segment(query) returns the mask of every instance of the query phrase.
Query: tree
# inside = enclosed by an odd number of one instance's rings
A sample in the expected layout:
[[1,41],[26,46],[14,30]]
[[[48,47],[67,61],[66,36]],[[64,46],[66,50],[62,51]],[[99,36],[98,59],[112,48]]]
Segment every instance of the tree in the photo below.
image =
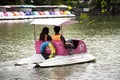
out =
[[[63,0],[33,0],[33,5],[52,5],[63,4]],[[27,2],[27,3],[31,1],[27,0],[26,0]]]
[[25,0],[25,4],[31,5],[32,3],[33,5],[33,0]]
[[1,0],[0,6],[1,5],[19,5],[24,4],[24,1],[26,0]]

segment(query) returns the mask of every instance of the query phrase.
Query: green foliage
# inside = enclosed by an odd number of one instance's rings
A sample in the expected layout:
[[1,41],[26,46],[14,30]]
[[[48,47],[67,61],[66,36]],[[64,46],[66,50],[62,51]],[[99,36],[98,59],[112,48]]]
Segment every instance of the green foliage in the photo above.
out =
[[25,4],[25,0],[1,0],[0,5],[18,5]]
[[89,15],[86,13],[81,13],[80,18],[83,19],[89,18]]
[[55,5],[60,4],[58,5],[62,4],[63,1],[61,0],[33,0],[33,4],[36,5]]
[[63,4],[65,2],[62,0],[1,0],[0,6],[1,5],[20,5],[27,4],[32,5],[30,4],[37,5],[52,5]]

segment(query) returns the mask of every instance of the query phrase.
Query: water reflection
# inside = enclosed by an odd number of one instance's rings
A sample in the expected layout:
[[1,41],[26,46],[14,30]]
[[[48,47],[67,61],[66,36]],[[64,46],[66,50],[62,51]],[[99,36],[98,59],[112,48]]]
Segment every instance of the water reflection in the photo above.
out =
[[59,67],[47,68],[35,68],[31,70],[33,70],[31,75],[31,73],[30,72],[31,77],[30,75],[31,80],[33,79],[40,80],[74,80],[72,79],[77,80],[81,79],[77,76],[80,75],[81,75],[81,74],[86,72],[86,67],[90,64],[84,64],[82,65],[72,65]]
[[[32,27],[30,27],[28,23],[1,23],[0,26],[0,47],[1,45],[0,50],[0,55],[1,53],[0,57],[0,61],[7,61],[12,59],[16,59],[22,57],[26,55],[29,55],[35,52],[34,51],[33,49],[35,49],[31,46],[33,46],[33,40],[32,42],[33,38],[33,34]],[[32,47],[29,47],[30,46]]]

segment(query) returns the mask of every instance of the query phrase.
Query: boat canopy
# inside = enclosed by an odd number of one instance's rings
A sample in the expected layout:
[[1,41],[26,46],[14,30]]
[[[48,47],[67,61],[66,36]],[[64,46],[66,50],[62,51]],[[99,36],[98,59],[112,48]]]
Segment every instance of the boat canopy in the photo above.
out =
[[[34,40],[36,40],[36,33],[35,26],[38,25],[42,25],[45,26],[43,25],[52,26],[61,26],[59,27],[66,26],[72,24],[79,23],[79,21],[73,20],[69,18],[48,18],[46,19],[41,19],[35,20],[29,24],[35,25],[34,26]],[[62,28],[61,30],[61,34],[63,34]]]
[[30,23],[33,25],[45,25],[58,26],[66,26],[72,24],[78,23],[80,22],[72,19],[66,18],[48,18],[46,19],[41,19],[35,20],[32,22]]

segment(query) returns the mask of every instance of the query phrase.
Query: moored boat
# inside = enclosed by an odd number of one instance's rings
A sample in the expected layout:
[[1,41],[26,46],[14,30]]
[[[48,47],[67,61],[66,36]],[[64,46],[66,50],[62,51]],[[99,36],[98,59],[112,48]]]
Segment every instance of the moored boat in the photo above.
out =
[[30,6],[26,5],[11,5],[9,6],[0,6],[0,20],[19,20],[28,19],[32,19],[47,18],[75,18],[75,15],[67,9],[68,7],[64,5],[52,5],[54,6],[48,5],[38,6],[28,5]]

